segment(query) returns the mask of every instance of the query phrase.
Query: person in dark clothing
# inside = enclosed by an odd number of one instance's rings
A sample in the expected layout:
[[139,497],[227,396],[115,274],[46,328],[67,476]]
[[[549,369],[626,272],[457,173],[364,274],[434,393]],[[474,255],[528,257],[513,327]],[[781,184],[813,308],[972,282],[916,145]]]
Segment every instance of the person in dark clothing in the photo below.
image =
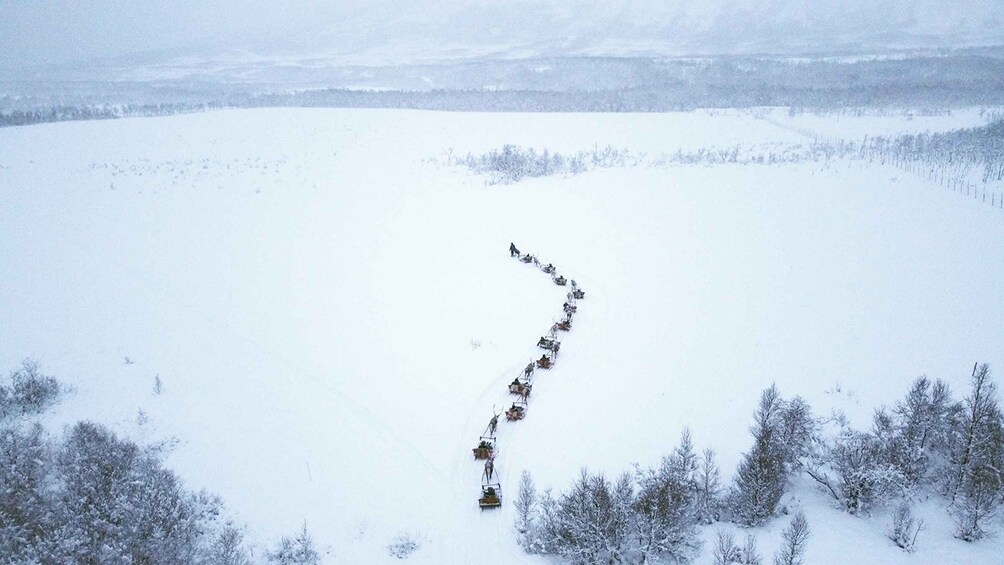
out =
[[521,255],[519,251],[511,241],[509,249],[510,251],[510,256],[512,257],[516,256],[517,257]]

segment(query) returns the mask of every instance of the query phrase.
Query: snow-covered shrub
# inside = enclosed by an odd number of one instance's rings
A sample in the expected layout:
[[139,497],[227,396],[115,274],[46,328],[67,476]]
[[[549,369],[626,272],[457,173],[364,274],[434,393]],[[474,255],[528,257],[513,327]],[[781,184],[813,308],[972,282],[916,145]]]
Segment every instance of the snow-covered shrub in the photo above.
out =
[[902,484],[901,476],[896,468],[883,463],[882,458],[881,446],[874,436],[866,433],[849,431],[844,433],[837,439],[830,452],[831,463],[838,476],[838,487],[843,505],[847,511],[853,514],[868,511],[871,507],[879,504],[890,496],[896,494],[897,485]]
[[405,559],[422,546],[417,539],[417,538],[409,534],[403,533],[397,536],[387,547],[389,553],[393,556],[399,559]]
[[130,562],[151,563],[181,563],[194,561],[200,534],[200,521],[194,499],[184,491],[173,473],[161,467],[159,458],[93,423],[82,422],[75,425],[56,457],[56,467],[63,489],[57,503],[58,522],[52,534],[67,560],[81,563],[110,561],[127,557]]
[[739,549],[735,541],[734,534],[720,529],[717,533],[715,543],[712,549],[712,557],[715,565],[731,565],[737,562],[739,555]]
[[29,359],[22,361],[22,366],[10,374],[9,384],[0,383],[0,421],[10,416],[42,412],[57,398],[60,392],[60,386],[55,378],[40,373],[38,363]]
[[[29,425],[17,418],[0,427],[0,555],[4,563],[187,563],[246,564],[239,531],[229,532],[218,525],[222,503],[214,496],[186,491],[174,473],[163,467],[160,450],[142,448],[95,423],[81,422],[70,428],[64,437],[50,437],[39,424]],[[45,409],[60,387],[54,378],[40,376],[34,364],[26,364],[14,379],[15,398],[28,399],[23,405],[32,411]]]
[[923,528],[923,521],[917,521],[914,516],[912,508],[908,501],[903,500],[895,509],[892,518],[892,522],[888,534],[894,543],[901,548],[911,553],[915,548],[917,537]]
[[736,543],[732,533],[719,530],[717,533],[716,542],[712,550],[712,557],[715,565],[762,565],[762,559],[756,547],[756,537],[751,534],[747,536],[745,545],[740,547]]
[[283,537],[276,548],[266,554],[268,562],[277,565],[317,565],[320,561],[320,556],[315,548],[313,539],[307,529],[305,521],[300,531],[295,538]]
[[221,529],[217,536],[213,539],[208,548],[203,562],[207,565],[253,565],[248,550],[244,544],[244,535],[243,530],[231,524],[226,524]]
[[526,177],[540,177],[561,174],[579,174],[591,168],[608,168],[627,164],[629,156],[627,149],[621,150],[608,146],[601,148],[595,145],[591,150],[579,151],[569,157],[557,152],[552,153],[546,148],[541,151],[531,148],[525,149],[508,143],[499,150],[492,150],[487,153],[477,156],[469,154],[455,161],[478,173],[489,175],[489,184],[508,184],[519,181]]

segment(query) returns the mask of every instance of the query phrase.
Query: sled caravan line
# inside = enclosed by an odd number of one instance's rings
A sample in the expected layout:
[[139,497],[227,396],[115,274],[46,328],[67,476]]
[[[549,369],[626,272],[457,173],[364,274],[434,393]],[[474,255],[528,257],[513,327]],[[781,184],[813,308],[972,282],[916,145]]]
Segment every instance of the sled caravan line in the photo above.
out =
[[[573,316],[577,311],[577,301],[585,297],[585,292],[579,288],[574,279],[569,280],[557,273],[557,269],[550,263],[545,264],[531,253],[521,254],[514,244],[510,243],[510,256],[525,264],[531,264],[550,276],[553,283],[559,286],[570,285],[570,289],[562,306],[563,313],[561,319],[553,324],[545,335],[538,340],[537,347],[544,350],[540,359],[531,360],[508,386],[508,392],[517,396],[510,408],[504,411],[507,422],[517,422],[523,419],[527,413],[529,397],[533,386],[534,375],[537,369],[550,370],[556,362],[560,348],[559,332],[567,332],[571,330]],[[472,449],[474,460],[484,460],[481,493],[479,504],[480,509],[501,507],[502,501],[501,483],[493,465],[497,454],[496,432],[501,414],[494,412],[476,447]]]

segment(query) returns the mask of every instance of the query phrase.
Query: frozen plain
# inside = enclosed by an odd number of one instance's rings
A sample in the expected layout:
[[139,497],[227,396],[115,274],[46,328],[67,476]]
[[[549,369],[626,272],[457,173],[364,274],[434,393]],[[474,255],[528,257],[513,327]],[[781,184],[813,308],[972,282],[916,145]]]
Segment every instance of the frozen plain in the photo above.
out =
[[[849,160],[781,165],[631,166],[496,186],[450,163],[450,156],[516,144],[566,152],[610,144],[646,156],[698,148],[805,143],[795,131],[735,110],[663,114],[475,114],[399,111],[239,110],[171,117],[41,125],[0,130],[0,363],[4,371],[28,355],[76,390],[46,417],[52,430],[80,419],[95,419],[143,443],[176,439],[167,461],[190,486],[219,493],[254,541],[267,546],[305,522],[331,563],[397,562],[384,547],[402,532],[423,544],[409,560],[424,563],[542,562],[514,545],[511,503],[498,512],[478,512],[479,467],[469,453],[492,413],[510,401],[504,387],[537,351],[533,344],[559,315],[564,292],[541,273],[508,258],[509,241],[552,262],[587,291],[555,369],[539,376],[526,421],[500,425],[498,468],[509,501],[522,469],[531,470],[539,488],[564,489],[582,465],[614,475],[635,462],[650,466],[673,448],[683,427],[691,428],[697,448],[715,448],[726,480],[752,441],[747,431],[759,391],[776,381],[784,396],[803,395],[821,416],[842,409],[857,426],[867,427],[873,408],[899,399],[918,375],[947,379],[960,398],[973,361],[1004,372],[1004,213],[893,168]],[[830,507],[822,494],[799,481],[787,502],[805,508],[812,530],[807,563],[1000,563],[1002,536],[970,546],[954,539],[935,502],[923,508],[930,523],[911,556],[884,538],[885,517],[854,518]],[[820,128],[828,137],[947,129],[983,123],[976,110],[947,117],[790,119],[792,126]],[[779,519],[759,533],[762,553],[771,555],[786,520]]]

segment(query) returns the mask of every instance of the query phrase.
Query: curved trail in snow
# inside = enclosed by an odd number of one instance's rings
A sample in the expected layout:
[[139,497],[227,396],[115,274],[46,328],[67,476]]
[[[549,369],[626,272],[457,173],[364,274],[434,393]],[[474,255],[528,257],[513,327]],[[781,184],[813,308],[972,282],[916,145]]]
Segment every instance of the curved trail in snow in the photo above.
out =
[[[467,414],[462,433],[455,443],[455,455],[449,470],[449,480],[452,486],[449,496],[458,511],[454,513],[456,523],[449,530],[453,536],[443,540],[443,547],[450,563],[492,563],[537,562],[532,556],[523,552],[510,538],[514,535],[512,506],[506,503],[514,500],[519,479],[514,474],[516,468],[506,456],[506,446],[517,441],[522,432],[520,422],[506,420],[504,412],[516,396],[509,392],[508,385],[514,375],[522,377],[526,362],[522,360],[509,366],[488,382]],[[492,416],[487,412],[488,404],[501,418],[494,436],[496,440],[493,482],[501,484],[502,508],[480,510],[478,503],[483,483],[484,460],[475,460],[470,449],[476,445],[479,436],[487,434],[488,419]],[[576,300],[571,297],[573,286],[567,285],[566,303],[576,304]],[[535,368],[531,381],[536,385],[539,371],[549,372],[555,370]],[[555,366],[562,356],[550,354]],[[529,266],[543,270],[539,264],[523,263]],[[524,359],[536,359],[537,355],[531,354]],[[561,332],[557,333],[556,341],[560,342]]]

